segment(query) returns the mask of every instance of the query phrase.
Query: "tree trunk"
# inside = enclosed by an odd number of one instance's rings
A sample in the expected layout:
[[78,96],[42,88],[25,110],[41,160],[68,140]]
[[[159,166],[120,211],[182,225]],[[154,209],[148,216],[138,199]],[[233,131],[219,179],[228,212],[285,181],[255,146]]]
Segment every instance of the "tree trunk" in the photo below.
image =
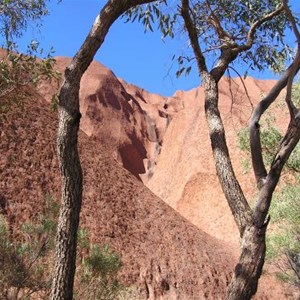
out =
[[205,111],[214,159],[217,173],[221,186],[238,228],[242,238],[244,230],[249,223],[251,224],[252,216],[251,209],[245,197],[238,181],[236,178],[232,165],[227,145],[224,126],[223,124],[218,106],[219,94],[217,80],[208,73],[202,75],[204,90],[205,88]]
[[[79,223],[79,216],[81,207],[82,195],[82,173],[77,146],[77,134],[79,127],[80,116],[79,109],[79,105],[77,88],[71,85],[65,83],[59,95],[59,123],[57,143],[57,148],[60,165],[60,169],[62,176],[62,200],[58,224],[56,248],[56,257],[55,270],[53,278],[51,294],[51,299],[73,299],[73,285],[75,272],[76,258],[76,245],[77,231]],[[78,104],[70,111],[64,108],[68,100],[69,95],[73,95],[73,102]]]
[[234,273],[227,291],[226,300],[249,300],[256,293],[259,279],[262,273],[262,269],[264,264],[265,258],[266,246],[265,239],[266,225],[259,229],[255,224],[245,228],[244,234],[242,240],[241,250],[241,254],[238,262],[235,268]]
[[230,284],[228,288],[226,300],[249,300],[256,292],[258,283],[264,263],[265,253],[265,235],[266,225],[255,224],[252,211],[247,202],[240,186],[237,180],[232,166],[226,141],[225,131],[218,107],[218,100],[219,94],[218,89],[218,85],[214,77],[206,73],[203,77],[203,83],[205,90],[205,109],[213,153],[218,177],[225,196],[233,214],[239,230],[242,239],[241,254]]
[[50,298],[52,300],[71,300],[73,297],[73,289],[76,266],[77,229],[78,229],[82,198],[82,173],[77,146],[78,144],[78,131],[81,116],[79,106],[79,91],[81,78],[93,59],[95,54],[102,44],[110,27],[117,18],[130,8],[140,4],[154,2],[154,0],[109,0],[98,15],[86,39],[68,67],[65,72],[65,79],[59,94],[59,122],[57,142],[57,149],[62,181],[62,187],[61,206],[58,224],[56,243],[56,256]]
[[[267,216],[273,193],[279,179],[283,167],[292,151],[300,139],[300,113],[292,103],[291,94],[291,86],[295,75],[300,67],[300,37],[295,20],[289,8],[286,0],[275,10],[253,23],[248,33],[247,43],[238,46],[233,39],[229,44],[221,46],[221,53],[213,69],[209,73],[205,58],[200,46],[198,32],[191,14],[192,10],[189,4],[189,0],[181,0],[182,5],[181,12],[197,62],[199,72],[205,91],[205,111],[216,168],[217,174],[225,196],[239,230],[242,240],[241,255],[228,289],[226,299],[248,300],[256,293],[259,279],[261,275],[264,263],[266,247],[265,242],[265,234],[269,220]],[[240,52],[249,50],[253,44],[257,28],[269,20],[281,14],[284,9],[286,12],[298,42],[298,48],[296,56],[291,66],[279,82],[256,108],[252,117],[250,129],[251,151],[253,167],[259,189],[258,200],[254,209],[251,209],[236,178],[232,166],[226,141],[225,132],[218,106],[219,95],[218,88],[218,83],[231,62],[235,60]],[[263,163],[260,140],[259,121],[261,116],[278,95],[289,82],[286,101],[291,113],[291,120],[285,136],[278,150],[268,174]],[[220,40],[224,41],[228,36],[230,41],[230,35],[224,35],[222,26],[217,22],[215,28]],[[220,34],[217,29],[221,29]]]

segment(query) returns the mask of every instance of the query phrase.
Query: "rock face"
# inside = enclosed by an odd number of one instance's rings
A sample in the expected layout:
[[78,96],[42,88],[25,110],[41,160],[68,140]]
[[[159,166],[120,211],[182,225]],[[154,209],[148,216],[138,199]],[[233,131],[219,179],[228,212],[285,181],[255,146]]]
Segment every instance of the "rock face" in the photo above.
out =
[[[215,170],[204,112],[204,93],[201,87],[188,91],[178,91],[171,97],[163,97],[159,95],[151,94],[142,89],[117,78],[112,72],[98,62],[93,62],[81,80],[80,101],[82,115],[81,128],[88,136],[96,138],[106,150],[128,170],[164,201],[197,226],[220,239],[231,242],[237,246],[239,240],[237,230],[217,178]],[[236,137],[239,130],[246,125],[253,106],[272,86],[275,82],[258,80],[247,78],[244,83],[247,88],[247,94],[241,79],[224,79],[219,83],[220,95],[220,108],[224,122],[230,152],[237,175],[247,196],[251,197],[255,189],[254,177],[243,174],[241,159],[243,155],[236,146]],[[42,84],[38,91],[50,101],[55,87],[49,88],[49,84]],[[62,72],[71,60],[67,58],[57,58],[57,68]]]
[[[178,101],[177,106],[182,108],[173,118],[164,137],[162,149],[154,175],[146,185],[155,193],[197,226],[220,239],[237,244],[239,239],[237,230],[217,178],[212,153],[204,111],[204,93],[202,87],[186,92],[177,92],[173,97]],[[219,85],[220,97],[219,104],[226,132],[227,141],[236,174],[244,190],[248,196],[252,195],[255,189],[255,182],[251,174],[244,175],[241,162],[243,155],[239,150],[236,142],[237,134],[241,128],[247,126],[247,122],[250,116],[253,104],[257,103],[261,96],[269,90],[274,82],[270,81],[260,81],[248,78],[244,81],[247,88],[247,95],[240,79],[223,79]]]
[[[109,70],[98,62],[93,62],[81,80],[80,99],[81,111],[82,115],[81,128],[89,137],[96,137],[99,141],[112,155],[115,158],[122,162],[123,166],[139,179],[141,179],[146,183],[153,174],[153,170],[157,159],[161,149],[162,140],[168,125],[170,118],[164,107],[167,99],[159,95],[150,94],[144,90],[119,79]],[[50,102],[52,95],[55,90],[55,86],[51,86],[47,83],[42,83],[37,90]],[[68,58],[57,57],[57,64],[58,71],[63,71],[70,61]]]
[[[82,116],[80,139],[80,152],[84,175],[84,199],[80,225],[88,229],[94,242],[107,243],[122,255],[124,266],[121,276],[124,283],[141,287],[141,299],[181,299],[185,300],[202,299],[223,299],[237,256],[238,237],[233,220],[216,177],[203,110],[203,90],[199,88],[187,92],[179,91],[171,98],[151,94],[118,78],[109,69],[94,61],[81,81],[80,100]],[[12,230],[28,218],[34,218],[45,202],[45,194],[50,193],[58,200],[60,191],[60,181],[56,156],[55,138],[57,125],[56,114],[50,111],[45,99],[49,102],[57,87],[53,84],[41,83],[31,99],[23,107],[16,107],[9,113],[5,122],[0,123],[1,136],[0,145],[0,208],[9,220]],[[237,174],[247,195],[251,195],[254,190],[254,180],[243,175],[240,160],[241,155],[236,146],[236,133],[246,122],[252,108],[239,80],[229,82],[226,78],[220,84],[220,106],[224,119],[230,151]],[[287,299],[280,285],[269,279],[258,294],[257,299]],[[269,90],[274,82],[258,81],[248,77],[246,83],[250,100],[256,102],[261,94]],[[62,72],[69,62],[69,58],[57,58],[57,68]]]
[[[148,190],[145,186],[113,159],[107,149],[102,147],[98,140],[81,132],[79,136],[81,158],[85,182],[81,226],[87,228],[94,242],[106,243],[121,254],[124,265],[121,274],[122,281],[126,284],[135,286],[142,289],[141,299],[223,299],[233,266],[233,257],[226,245],[197,228]],[[1,211],[8,219],[13,233],[25,220],[33,220],[45,204],[45,194],[51,194],[55,199],[59,199],[60,189],[60,181],[55,143],[57,123],[56,113],[51,112],[44,99],[35,95],[22,107],[14,107],[5,120],[1,122],[0,165],[0,197]]]

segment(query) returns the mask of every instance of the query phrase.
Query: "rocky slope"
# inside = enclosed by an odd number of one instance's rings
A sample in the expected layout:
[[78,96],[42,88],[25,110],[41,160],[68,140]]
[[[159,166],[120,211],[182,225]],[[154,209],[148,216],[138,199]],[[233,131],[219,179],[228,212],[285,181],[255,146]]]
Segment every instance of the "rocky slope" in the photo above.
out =
[[[80,99],[82,116],[81,128],[89,137],[96,137],[104,148],[128,170],[145,184],[152,191],[181,214],[197,226],[216,237],[237,245],[239,240],[237,230],[217,178],[215,170],[204,112],[204,97],[202,88],[198,88],[188,91],[178,91],[171,98],[149,93],[142,89],[117,78],[112,72],[98,62],[93,62],[81,81]],[[255,183],[252,174],[244,174],[241,162],[243,155],[239,150],[236,144],[237,133],[241,128],[246,126],[253,106],[273,85],[274,81],[255,80],[247,77],[244,83],[247,89],[247,93],[240,79],[223,79],[219,85],[220,93],[220,108],[224,121],[227,136],[227,140],[236,173],[247,196],[251,198],[255,190]],[[39,93],[50,100],[55,88],[47,83],[39,86]],[[57,68],[62,72],[69,62],[69,58],[57,58]]]
[[[83,77],[81,82],[80,97],[81,113],[82,113],[81,129],[89,136],[97,137],[101,144],[109,150],[113,157],[122,162],[123,166],[139,179],[142,179],[145,183],[152,175],[155,164],[161,149],[162,140],[170,120],[171,113],[167,113],[165,107],[166,98],[158,95],[150,94],[144,90],[118,79],[113,73],[104,66],[97,62],[93,62]],[[50,102],[57,86],[46,83],[39,84],[38,92]],[[71,60],[67,58],[58,57],[56,66],[58,70],[62,72]]]
[[[84,199],[80,226],[88,228],[93,242],[106,243],[121,254],[124,265],[121,276],[124,283],[142,287],[142,299],[200,299],[198,298],[222,299],[233,265],[233,258],[226,245],[195,227],[152,193],[140,182],[113,159],[97,139],[89,137],[81,131],[80,136],[80,152],[84,175]],[[0,167],[0,196],[2,213],[6,215],[13,232],[24,222],[29,219],[33,220],[45,203],[45,195],[49,193],[59,200],[60,181],[55,151],[56,121],[56,114],[49,111],[49,107],[42,98],[32,97],[23,107],[16,107],[9,113],[5,122],[1,122]]]
[[[94,242],[108,243],[121,254],[124,264],[121,278],[126,284],[139,286],[142,290],[141,299],[223,299],[237,256],[236,245],[238,241],[231,215],[224,200],[215,174],[203,112],[203,93],[201,89],[178,93],[168,98],[151,94],[118,78],[109,70],[99,63],[94,62],[82,80],[80,93],[82,116],[80,139],[80,151],[84,174],[84,198],[81,219],[82,226],[88,228]],[[56,157],[55,140],[57,122],[55,113],[50,112],[48,103],[56,87],[44,82],[23,107],[15,107],[0,124],[0,207],[9,220],[12,230],[28,219],[34,219],[44,202],[46,193],[50,193],[59,200],[60,182]],[[228,133],[228,139],[237,172],[247,193],[253,193],[253,181],[242,176],[239,153],[235,145],[236,130],[247,120],[251,105],[237,81],[230,83],[223,81],[220,87],[222,93],[221,107]],[[257,299],[284,299],[288,297],[278,283],[266,277]],[[249,96],[253,100],[269,89],[272,83],[248,79]],[[65,58],[57,58],[57,68],[62,71],[70,60]],[[157,195],[165,201],[156,196],[143,184],[141,180]],[[235,96],[233,106],[231,94]]]
[[[151,190],[200,228],[220,239],[234,243],[238,243],[238,233],[216,175],[204,112],[204,93],[202,87],[186,92],[179,91],[174,96],[181,105],[182,109],[175,115],[164,137],[163,146],[154,175],[147,184]],[[251,113],[252,107],[275,83],[271,81],[261,81],[248,78],[244,81],[247,88],[247,95],[240,79],[222,79],[219,85],[220,96],[219,105],[225,126],[227,142],[235,171],[248,198],[255,192],[255,184],[252,173],[244,175],[242,165],[243,153],[237,148],[237,135],[240,129],[246,126]]]

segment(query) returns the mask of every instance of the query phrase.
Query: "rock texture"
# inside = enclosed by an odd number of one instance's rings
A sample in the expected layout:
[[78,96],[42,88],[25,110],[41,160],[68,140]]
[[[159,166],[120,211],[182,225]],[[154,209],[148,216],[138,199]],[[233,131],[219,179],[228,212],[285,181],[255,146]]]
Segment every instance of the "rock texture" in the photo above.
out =
[[[84,175],[84,198],[80,226],[88,228],[93,242],[106,243],[121,254],[124,265],[121,277],[123,282],[129,285],[136,285],[142,289],[141,299],[222,299],[233,267],[233,257],[226,245],[195,227],[152,193],[140,182],[109,155],[98,140],[80,132],[80,152]],[[1,211],[8,219],[13,233],[25,221],[34,219],[45,203],[45,195],[49,193],[59,200],[60,182],[55,143],[57,121],[55,113],[51,112],[44,100],[35,95],[22,107],[15,107],[7,116],[6,122],[1,122],[0,165],[0,197]]]
[[[143,179],[146,183],[153,174],[153,170],[157,159],[161,149],[162,141],[170,119],[169,115],[165,111],[166,98],[158,95],[150,94],[144,90],[117,78],[113,73],[104,66],[97,62],[93,62],[81,80],[80,99],[81,111],[82,115],[81,128],[88,136],[96,137],[100,142],[112,155],[115,158],[122,162],[123,166],[139,179]],[[45,82],[38,87],[38,92],[50,102],[55,89],[55,85],[51,86]],[[58,57],[56,66],[61,73],[71,60],[67,58]]]
[[[238,253],[238,238],[234,223],[224,198],[215,173],[203,110],[203,89],[195,89],[187,92],[179,91],[171,98],[151,94],[116,77],[113,72],[94,61],[82,79],[80,95],[82,117],[80,139],[80,151],[84,174],[84,199],[80,225],[88,228],[93,241],[108,243],[122,255],[124,266],[121,276],[124,284],[140,286],[142,299],[181,299],[185,300],[202,299],[223,299]],[[57,121],[55,113],[51,112],[45,98],[49,103],[57,85],[43,82],[23,107],[15,107],[0,124],[0,208],[10,221],[12,232],[27,219],[34,219],[45,201],[45,193],[51,193],[58,201],[60,190],[60,182],[57,162],[55,141]],[[229,81],[225,78],[220,84],[221,97],[220,105],[226,128],[228,141],[235,168],[247,195],[253,195],[254,181],[249,175],[243,176],[240,160],[241,154],[236,147],[236,134],[239,128],[245,124],[251,110],[251,105],[239,80]],[[265,276],[256,299],[289,299],[279,283]],[[257,81],[249,77],[246,82],[251,102],[257,101],[261,94],[269,90],[274,82]],[[57,68],[62,72],[70,60],[66,58],[57,58]]]
[[[202,87],[186,92],[179,91],[174,96],[178,103],[176,105],[182,108],[173,118],[164,137],[163,146],[154,175],[147,184],[151,190],[195,224],[207,232],[223,240],[238,244],[238,233],[216,175],[216,174],[204,112],[204,93]],[[240,79],[224,79],[219,83],[220,97],[220,108],[224,123],[227,141],[236,174],[246,194],[250,197],[255,190],[255,184],[252,174],[243,174],[242,163],[243,153],[238,149],[236,141],[239,130],[246,126],[251,113],[252,107],[275,83],[271,81],[261,81],[248,78],[244,81],[247,88],[247,95]]]

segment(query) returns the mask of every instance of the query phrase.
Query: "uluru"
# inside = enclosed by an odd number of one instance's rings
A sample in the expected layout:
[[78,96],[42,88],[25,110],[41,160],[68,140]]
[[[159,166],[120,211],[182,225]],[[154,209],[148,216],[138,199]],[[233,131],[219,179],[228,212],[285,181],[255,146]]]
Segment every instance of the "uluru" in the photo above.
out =
[[[92,241],[108,245],[121,255],[123,266],[120,273],[120,279],[125,285],[139,287],[141,299],[223,299],[238,257],[239,236],[217,178],[209,143],[203,108],[203,91],[200,87],[189,91],[177,91],[171,98],[152,93],[116,77],[114,73],[95,60],[82,78],[80,93],[80,107],[82,115],[79,137],[80,155],[84,178],[83,206],[81,213],[81,226],[88,229]],[[44,205],[44,194],[51,194],[58,202],[60,198],[60,179],[56,154],[57,113],[50,110],[51,97],[56,91],[56,87],[44,81],[30,91],[32,96],[22,107],[16,106],[1,123],[0,159],[1,171],[0,200],[1,210],[9,222],[11,228],[18,228],[24,220],[34,218]],[[225,125],[233,163],[244,190],[249,196],[254,193],[254,178],[244,174],[240,162],[241,153],[237,146],[237,131],[246,126],[254,103],[258,101],[258,96],[268,92],[275,82],[250,78],[245,79],[246,93],[240,78],[223,79],[220,84],[220,106]],[[282,283],[276,280],[267,266],[255,299],[294,299]],[[56,57],[56,67],[61,73],[69,62],[70,58]]]

